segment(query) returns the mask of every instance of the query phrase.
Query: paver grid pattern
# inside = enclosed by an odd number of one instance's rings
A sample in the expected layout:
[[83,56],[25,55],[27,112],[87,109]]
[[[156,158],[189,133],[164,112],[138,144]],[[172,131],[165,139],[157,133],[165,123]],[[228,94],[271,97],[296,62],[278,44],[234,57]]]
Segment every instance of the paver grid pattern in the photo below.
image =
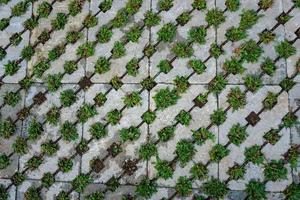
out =
[[[114,0],[107,10],[103,7],[107,1],[64,0],[22,1],[12,0],[5,3],[0,0],[0,19],[9,19],[7,27],[0,27],[0,108],[1,113],[0,142],[1,163],[0,180],[3,199],[6,191],[9,195],[7,199],[30,199],[30,191],[41,194],[41,199],[53,199],[63,192],[71,199],[88,199],[88,195],[98,191],[103,193],[106,199],[164,199],[207,199],[211,198],[230,199],[292,199],[288,194],[289,188],[294,185],[299,193],[299,180],[300,166],[297,160],[300,142],[299,124],[295,123],[299,117],[300,82],[299,75],[300,35],[299,22],[300,12],[300,1],[273,0],[270,7],[263,8],[259,1],[243,0],[236,9],[230,9],[225,0],[205,1]],[[160,91],[168,87],[171,94],[161,103],[166,103],[172,95],[179,99],[165,108],[159,106],[155,99]],[[163,160],[172,170],[172,175],[165,179],[157,172],[157,166]],[[258,17],[252,25],[242,25],[242,16],[248,11],[253,11]],[[219,24],[210,24],[207,19],[213,9],[226,18]],[[73,164],[70,171],[64,173],[57,163],[63,158],[69,158]],[[84,174],[92,178],[81,191],[74,182]],[[158,150],[148,149],[150,155],[148,159],[141,158],[140,149],[144,144],[150,144]],[[157,24],[147,25],[145,18],[150,11],[160,17]],[[62,94],[66,91],[74,91],[71,105],[63,105]],[[153,122],[147,123],[142,117],[149,109],[157,115]],[[27,9],[18,16],[11,8],[25,2]],[[233,39],[228,38],[228,31],[233,26],[243,33]],[[51,124],[47,117],[56,110],[60,114],[57,123]],[[292,53],[284,56],[275,48],[287,42],[290,46],[284,47],[286,53],[291,48]],[[98,138],[93,135],[91,129],[97,123],[99,132],[106,134]],[[16,105],[9,105],[9,92],[18,96]],[[236,107],[229,97],[233,95],[236,90],[240,106]],[[271,72],[263,68],[266,59],[275,65]],[[124,100],[138,95],[138,101],[131,106]],[[55,178],[48,188],[45,183],[45,174]],[[36,27],[24,26],[25,20],[36,20]],[[212,46],[221,48],[221,54],[215,57],[212,52]],[[271,38],[267,43],[259,36],[268,31]],[[27,89],[21,82],[27,77],[33,82]],[[129,130],[132,135],[128,138],[121,137],[124,130]],[[137,40],[127,35],[136,28]],[[38,11],[46,1],[49,8],[42,12]],[[66,69],[66,63],[76,65],[75,70]],[[9,74],[8,63],[18,69]],[[119,113],[115,123],[108,115]],[[30,55],[23,55],[26,47],[34,52]],[[71,9],[73,3],[79,6],[78,13]],[[16,176],[24,175],[25,179],[17,183]],[[138,192],[144,186],[150,195]],[[177,154],[180,145],[186,144],[185,149]],[[62,134],[62,128],[68,125],[72,127]],[[58,16],[67,22],[54,22]],[[268,97],[273,95],[273,103],[267,103]],[[113,180],[120,185],[112,190]],[[100,33],[110,35],[106,41]],[[233,127],[238,128],[237,135],[233,135]],[[92,110],[91,117],[83,109]],[[179,121],[179,113],[187,115]],[[74,42],[66,36],[73,34]],[[154,84],[144,85],[146,79]],[[258,86],[251,84],[258,78]],[[52,150],[44,150],[48,143]],[[34,123],[37,130],[30,131]],[[74,37],[75,33],[81,33],[79,38]],[[246,155],[252,149],[252,157]],[[275,172],[268,175],[270,168]],[[198,168],[198,178],[194,173]],[[151,192],[153,184],[157,188]],[[161,1],[166,3],[164,10]],[[85,143],[87,148],[80,149]],[[37,164],[32,166],[34,158]],[[178,18],[183,13],[187,16]],[[8,157],[9,163],[3,161]],[[106,97],[100,100],[95,97]],[[19,144],[18,150],[13,147]],[[234,168],[238,171],[233,175]],[[209,186],[213,181],[218,182]],[[21,37],[17,43],[17,36]]]

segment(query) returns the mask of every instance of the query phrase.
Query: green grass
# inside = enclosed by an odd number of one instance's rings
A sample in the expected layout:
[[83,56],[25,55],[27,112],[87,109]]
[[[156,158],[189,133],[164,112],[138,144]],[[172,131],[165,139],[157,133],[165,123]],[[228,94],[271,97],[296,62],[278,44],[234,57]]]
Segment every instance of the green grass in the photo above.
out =
[[277,54],[280,58],[284,58],[286,59],[295,54],[296,52],[296,48],[286,40],[283,41],[276,46],[275,45],[275,50]]
[[6,168],[10,165],[11,161],[10,163],[10,158],[6,155],[1,153],[0,156],[0,168],[1,170]]
[[190,85],[188,81],[188,78],[184,76],[176,76],[175,80],[174,78],[174,83],[176,87],[175,89],[177,92],[177,93],[181,94],[179,93],[183,93],[187,91]]
[[207,166],[203,165],[205,164],[200,163],[196,163],[191,167],[190,171],[191,177],[192,175],[193,180],[203,180],[207,178],[208,176],[208,171],[209,173]]
[[78,66],[76,62],[74,61],[66,61],[63,66],[64,69],[67,74],[71,74],[75,72],[78,68]]
[[241,14],[240,15],[241,19],[239,25],[240,28],[245,30],[248,29],[252,28],[263,15],[259,15],[255,10],[251,10],[250,9],[246,10],[243,10]]
[[158,38],[158,40],[160,40],[164,42],[172,42],[176,35],[176,26],[172,23],[166,23],[168,24],[164,24],[161,29],[157,32]]
[[29,61],[32,57],[34,55],[35,51],[33,47],[34,46],[29,45],[25,47],[24,47],[21,52],[21,57],[26,60]]
[[135,191],[137,195],[146,199],[150,198],[153,194],[157,192],[157,186],[155,182],[147,178],[144,178],[137,186]]
[[137,58],[133,58],[126,64],[126,68],[125,66],[128,75],[136,77],[134,76],[137,76],[139,67],[139,63]]
[[189,177],[184,176],[180,176],[177,181],[175,187],[176,192],[181,196],[187,196],[191,194],[192,192],[192,181],[187,178]]
[[255,75],[247,75],[247,76],[243,78],[245,86],[246,86],[246,88],[252,92],[256,92],[258,89],[262,87],[262,81],[259,76]]
[[56,143],[55,143],[51,140],[49,141],[44,142],[41,146],[41,152],[46,155],[49,156],[53,156],[59,149],[59,145]]
[[18,92],[14,92],[10,91],[12,92],[6,92],[3,101],[4,99],[4,103],[12,107],[14,107],[20,102],[22,98],[20,92],[16,91]]
[[113,34],[112,30],[110,29],[106,26],[102,26],[102,28],[101,26],[96,36],[98,40],[99,43],[106,43],[110,41]]
[[12,183],[16,186],[20,186],[25,180],[26,179],[26,175],[20,172],[16,172],[12,177]]
[[46,61],[46,60],[42,60],[35,65],[34,64],[33,73],[37,78],[41,78],[44,72],[50,68],[50,66],[49,62]]
[[30,1],[22,1],[14,5],[11,9],[11,15],[13,16],[17,16],[17,17],[22,15],[25,14],[28,9],[29,5],[30,5],[29,2]]
[[0,30],[3,31],[4,30],[9,26],[10,20],[9,18],[2,18],[0,21]]
[[158,91],[157,92],[153,97],[154,100],[156,105],[156,108],[160,110],[163,110],[167,108],[176,104],[180,97],[176,91],[177,90],[171,90],[167,87],[168,88],[161,89]]
[[61,172],[66,173],[71,171],[73,167],[73,161],[71,159],[65,158],[60,158],[58,162],[58,167]]
[[115,42],[113,48],[111,52],[112,53],[112,57],[116,59],[116,58],[120,58],[126,55],[126,49],[123,43],[118,41],[119,42]]
[[245,107],[247,101],[246,100],[246,95],[244,91],[243,93],[239,87],[233,87],[235,88],[231,88],[230,91],[227,96],[227,101],[232,108],[233,111],[235,111]]
[[78,111],[77,109],[77,114],[78,120],[82,123],[84,123],[88,121],[88,119],[93,117],[97,115],[98,113],[96,109],[96,106],[95,105],[87,104],[86,103],[82,105],[79,109]]
[[197,74],[201,74],[205,71],[206,67],[204,63],[203,64],[202,60],[198,59],[191,59],[193,60],[189,60],[188,65],[188,67],[192,68]]
[[151,27],[155,26],[159,24],[161,20],[159,15],[151,11],[147,11],[144,16],[145,18],[144,17],[144,22],[147,27]]
[[169,61],[165,59],[163,61],[162,59],[156,67],[159,68],[160,72],[167,74],[167,73],[171,71],[173,67]]
[[158,134],[160,140],[164,142],[166,142],[172,138],[174,136],[175,132],[175,127],[173,126],[167,126],[165,127],[159,131],[158,131],[157,135]]
[[234,12],[238,10],[240,6],[240,0],[226,0],[225,3],[226,6],[229,11]]
[[217,58],[224,53],[223,49],[218,45],[216,43],[212,43],[214,44],[211,44],[209,52],[210,52],[210,56],[211,55],[215,58]]
[[269,110],[271,110],[277,103],[277,96],[278,98],[277,94],[276,94],[272,92],[268,92],[267,96],[266,97],[263,101],[263,104],[264,108],[265,108]]
[[260,146],[256,145],[254,145],[254,146],[246,148],[244,153],[245,157],[245,161],[248,162],[252,162],[254,164],[258,165],[263,163],[265,159],[264,155],[263,154],[260,149]]
[[177,57],[182,58],[188,58],[192,56],[194,52],[193,48],[187,43],[185,42],[178,42],[174,44],[171,50],[173,54],[175,54]]
[[142,29],[138,26],[133,26],[133,28],[132,26],[126,34],[126,37],[128,41],[135,43],[138,43],[139,42],[139,38],[142,36],[143,30],[144,29]]
[[247,37],[247,33],[245,29],[241,29],[240,27],[230,27],[230,28],[226,30],[225,37],[226,35],[227,40],[234,42],[239,41],[246,38]]
[[83,33],[75,31],[69,31],[67,34],[66,39],[67,43],[74,44],[80,39],[83,37]]
[[207,32],[205,28],[206,27],[201,26],[199,27],[192,27],[188,32],[188,39],[192,42],[194,42],[200,44],[205,44],[206,40],[205,37],[207,36]]
[[217,8],[215,9],[208,10],[207,14],[206,15],[205,19],[209,26],[219,27],[219,25],[225,22],[226,18],[223,13],[220,9]]
[[27,167],[31,170],[35,170],[38,169],[41,164],[42,164],[44,160],[42,156],[34,156],[32,157],[27,161],[26,166]]
[[112,5],[112,2],[114,1],[110,0],[106,0],[102,1],[99,5],[99,9],[103,12],[105,13],[106,12],[111,9]]
[[259,34],[260,40],[261,41],[265,44],[269,44],[270,42],[274,41],[275,37],[276,39],[276,34],[271,32],[272,31],[266,30]]
[[148,124],[149,124],[153,123],[156,118],[156,113],[153,111],[149,110],[147,111],[141,116],[142,120]]
[[230,129],[227,136],[230,142],[238,146],[240,146],[246,139],[248,135],[247,130],[246,132],[246,127],[241,125],[238,123],[236,124],[234,124]]
[[261,182],[254,180],[250,180],[248,184],[246,185],[246,189],[247,199],[252,200],[261,200],[266,199],[266,194],[267,194],[265,190],[265,184]]
[[77,140],[79,136],[77,130],[76,125],[75,125],[68,121],[67,121],[63,123],[60,129],[61,130],[59,130],[63,140],[68,141],[68,142]]
[[91,42],[87,42],[81,45],[77,48],[76,54],[82,58],[85,58],[93,56],[95,52],[95,45]]
[[105,125],[100,122],[95,122],[97,123],[92,124],[90,127],[89,131],[92,137],[98,140],[102,138],[103,138],[108,135],[108,132],[105,126]]
[[271,160],[265,167],[264,172],[264,176],[266,180],[270,181],[274,181],[283,180],[287,179],[287,175],[288,171],[286,167],[284,165],[284,160]]
[[[283,192],[287,200],[295,200],[300,199],[300,189],[299,184],[293,183],[291,183],[288,187],[287,186]],[[300,1],[299,3],[299,8],[300,6]]]
[[245,167],[241,165],[235,164],[232,168],[231,166],[227,172],[228,176],[229,175],[230,180],[236,180],[243,179],[244,175],[245,175],[246,171]]
[[61,82],[63,77],[64,76],[60,73],[56,74],[51,74],[47,76],[46,81],[47,85],[47,89],[51,92],[54,92],[58,90],[62,83]]
[[110,66],[111,64],[109,60],[107,58],[103,57],[99,57],[96,62],[94,68],[95,68],[95,72],[99,74],[102,74],[108,72],[110,70]]
[[206,140],[210,140],[215,141],[215,137],[213,133],[205,128],[203,127],[200,128],[196,130],[192,130],[192,136],[193,138],[196,143],[196,144],[200,145],[204,144]]
[[251,39],[242,44],[240,48],[241,59],[246,62],[251,63],[257,62],[259,58],[263,52],[262,48],[253,40]]
[[158,5],[159,10],[166,11],[167,11],[173,7],[173,0],[159,0],[157,5]]
[[105,94],[100,92],[100,93],[97,94],[94,99],[96,105],[99,106],[99,107],[104,105],[107,100],[107,98]]
[[264,73],[265,73],[270,76],[273,76],[274,72],[275,74],[276,69],[275,62],[274,64],[273,60],[268,57],[267,58],[266,57],[260,67]]
[[144,160],[149,160],[152,156],[156,156],[158,153],[157,148],[155,144],[150,142],[140,146],[139,153],[140,158]]
[[147,78],[143,80],[140,84],[142,85],[143,89],[145,89],[149,91],[156,86],[156,83],[154,79],[150,77],[147,77]]
[[49,51],[48,55],[48,59],[51,61],[57,60],[61,55],[65,53],[65,46],[62,44],[60,45],[55,46],[52,50]]
[[138,92],[134,92],[127,94],[123,99],[123,103],[125,104],[127,108],[131,108],[139,105],[142,105],[142,98]]
[[107,120],[110,124],[114,125],[118,124],[118,123],[120,120],[122,116],[122,113],[116,109],[113,110],[107,113]]
[[159,158],[155,164],[155,168],[157,172],[157,177],[161,178],[165,180],[172,178],[172,177],[174,173],[174,171],[171,165],[168,161],[164,160],[161,160]]
[[104,194],[101,192],[95,192],[91,194],[86,196],[84,199],[87,200],[104,200]]
[[132,126],[128,127],[130,128],[123,128],[119,131],[121,140],[124,142],[129,141],[135,141],[140,138],[141,133],[139,129],[139,128]]
[[62,91],[60,94],[60,101],[62,106],[65,107],[69,107],[75,103],[77,99],[77,97],[74,90],[70,89],[69,89]]
[[90,28],[95,27],[98,23],[98,18],[94,16],[90,13],[85,17],[85,18],[83,22],[83,25],[88,28]]
[[44,130],[43,131],[43,127],[41,123],[40,123],[35,119],[33,120],[29,123],[27,130],[28,134],[28,139],[31,140],[35,141],[36,140],[41,136]]
[[56,18],[51,21],[51,25],[54,30],[60,30],[64,29],[66,24],[67,24],[68,19],[68,15],[64,13],[57,13],[57,14]]
[[233,57],[233,58],[229,59],[231,60],[226,60],[224,63],[223,67],[227,73],[229,73],[235,75],[240,74],[244,74],[242,73],[246,70],[245,69],[243,66],[241,61],[240,60]]
[[28,148],[28,144],[25,138],[19,137],[17,137],[15,141],[12,145],[13,152],[14,152],[20,155],[23,155],[27,153],[29,149]]
[[194,147],[193,143],[187,140],[182,139],[176,144],[176,148],[175,152],[176,156],[177,154],[178,160],[181,166],[185,166],[189,161],[191,161],[196,151],[195,147]]
[[176,19],[176,20],[178,23],[179,24],[182,26],[183,26],[188,23],[188,21],[192,18],[191,14],[187,11],[185,11],[179,15]]
[[271,129],[271,130],[265,133],[263,137],[267,142],[273,145],[274,145],[279,141],[281,137],[278,133],[278,130],[274,129]]
[[28,188],[24,194],[24,199],[27,200],[33,200],[31,199],[38,200],[42,200],[41,193],[39,189],[34,186],[32,186]]
[[123,84],[120,78],[116,76],[115,76],[111,79],[110,83],[115,90],[117,90],[121,88]]
[[202,189],[205,194],[211,197],[218,199],[223,199],[227,193],[228,191],[228,189],[225,183],[220,181],[220,180],[213,178],[212,179],[206,182],[202,185]]
[[181,124],[185,126],[189,126],[190,123],[192,119],[192,117],[190,113],[184,110],[181,110],[175,118],[177,122],[178,121]]
[[19,45],[23,38],[22,38],[21,34],[17,33],[14,33],[9,39],[11,44],[14,46],[15,46]]
[[260,0],[258,3],[259,7],[265,10],[266,10],[272,6],[274,2],[274,0]]
[[202,10],[206,9],[207,5],[206,4],[206,0],[194,0],[192,4],[192,6],[193,8],[198,10]]
[[211,123],[219,126],[219,125],[223,124],[226,120],[227,119],[227,115],[226,111],[222,110],[224,109],[218,108],[220,109],[214,110],[214,111],[210,116]]
[[72,0],[68,5],[68,9],[71,16],[75,16],[81,12],[83,7],[83,3],[85,3],[79,0]]
[[1,120],[0,123],[0,136],[6,139],[7,139],[14,135],[16,131],[16,127],[17,128],[15,124],[13,123],[12,119],[8,118],[9,119]]
[[213,146],[211,150],[209,152],[210,160],[213,162],[219,162],[230,153],[230,150],[229,150],[225,147],[220,144],[216,144],[218,145]]
[[83,192],[86,187],[91,183],[92,183],[92,178],[87,174],[80,174],[73,180],[72,181],[72,185],[75,190],[75,191],[79,192]]
[[213,92],[215,94],[220,94],[226,86],[228,82],[223,76],[224,75],[218,74],[217,74],[213,80],[209,83],[209,91]]
[[47,18],[50,14],[52,10],[52,8],[51,4],[50,4],[47,2],[43,2],[38,6],[37,11],[37,13],[40,18]]

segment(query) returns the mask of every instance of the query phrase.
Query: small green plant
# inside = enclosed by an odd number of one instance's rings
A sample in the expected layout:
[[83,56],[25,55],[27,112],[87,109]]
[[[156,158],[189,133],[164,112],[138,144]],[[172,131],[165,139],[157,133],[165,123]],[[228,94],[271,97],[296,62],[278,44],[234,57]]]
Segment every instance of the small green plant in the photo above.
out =
[[114,191],[120,186],[120,184],[116,178],[117,177],[113,176],[106,182],[106,185],[108,190],[113,192]]
[[191,173],[193,179],[199,180],[203,180],[207,178],[208,176],[208,172],[209,172],[207,168],[208,167],[201,163],[195,163],[190,170],[190,174]]
[[2,184],[0,184],[0,199],[3,200],[8,200],[10,196],[7,190],[6,191],[6,187]]
[[84,36],[83,35],[81,32],[75,31],[69,31],[67,34],[66,39],[67,43],[74,44],[80,39]]
[[70,89],[69,89],[62,91],[60,94],[60,101],[62,106],[65,107],[69,107],[76,102],[77,98],[76,94],[75,94],[74,90]]
[[83,25],[88,28],[94,27],[98,24],[98,20],[96,16],[93,16],[90,12],[85,18],[83,22]]
[[104,200],[104,194],[101,192],[95,192],[85,197],[86,200]]
[[263,32],[259,34],[260,40],[261,41],[265,44],[267,44],[273,41],[274,41],[274,40],[276,36],[277,35],[268,30],[266,30],[264,31]]
[[120,137],[123,142],[125,142],[129,140],[130,141],[134,141],[138,139],[139,139],[139,138],[141,134],[140,130],[139,129],[139,128],[132,126],[128,127],[130,128],[123,128],[119,131],[120,133]]
[[157,186],[155,182],[147,178],[145,178],[137,185],[136,190],[136,192],[138,195],[147,199],[151,197],[153,194],[157,192]]
[[297,116],[294,113],[290,112],[288,113],[283,117],[281,126],[285,127],[286,128],[290,128],[294,126],[299,123],[298,120]]
[[60,132],[62,136],[63,139],[67,141],[75,141],[79,136],[77,132],[77,129],[75,125],[68,121],[66,121],[62,126],[60,130]]
[[192,119],[192,117],[190,113],[184,110],[181,110],[177,116],[175,118],[178,122],[185,126],[189,126],[190,122]]
[[29,61],[33,55],[34,55],[35,51],[33,47],[34,46],[29,45],[25,47],[24,47],[21,52],[21,57],[26,60]]
[[172,51],[177,57],[182,58],[187,58],[192,56],[194,52],[193,48],[187,43],[185,42],[178,42],[172,47],[171,51],[172,49]]
[[65,65],[63,66],[66,73],[71,74],[77,70],[78,68],[78,66],[76,62],[74,61],[67,61],[63,64]]
[[271,129],[271,130],[265,133],[263,137],[267,142],[273,145],[274,145],[278,142],[281,137],[278,133],[278,130],[275,129]]
[[48,63],[46,60],[42,60],[36,64],[33,69],[33,73],[37,78],[41,78],[41,77],[45,71],[49,69],[50,67],[49,61]]
[[86,58],[94,55],[95,51],[95,45],[91,42],[87,42],[79,46],[76,52],[76,54],[82,58]]
[[84,1],[76,0],[72,0],[68,5],[68,9],[71,16],[75,16],[81,12],[83,7]]
[[144,18],[145,16],[144,21],[144,22],[147,27],[150,27],[158,25],[160,22],[161,21],[160,16],[152,11],[149,10],[145,13]]
[[155,102],[156,106],[157,109],[161,110],[166,109],[166,108],[176,104],[178,100],[180,97],[176,91],[177,90],[171,90],[167,87],[168,88],[161,89],[155,94],[153,98]]
[[148,142],[150,143],[147,143],[141,146],[139,150],[139,154],[140,158],[142,158],[144,160],[148,160],[153,156],[154,156],[158,154],[156,145],[154,143]]
[[19,81],[19,83],[23,89],[28,90],[31,86],[33,82],[32,78],[28,77],[25,77],[25,78]]
[[183,26],[188,23],[188,21],[192,18],[191,14],[187,11],[185,11],[179,15],[176,19],[176,20],[178,23],[179,24],[182,26]]
[[16,126],[13,122],[11,118],[7,118],[9,119],[1,120],[0,123],[0,136],[6,139],[10,138],[11,136],[15,134],[17,126],[16,128]]
[[110,154],[112,157],[116,157],[117,155],[123,151],[120,143],[119,143],[113,142],[115,143],[112,143],[108,150]]
[[238,146],[243,142],[245,141],[248,135],[248,133],[246,131],[246,127],[241,126],[238,122],[237,124],[234,124],[230,129],[228,135],[229,141],[234,144]]
[[185,166],[193,157],[196,151],[194,146],[193,143],[187,140],[182,139],[176,144],[176,148],[175,153],[177,155],[179,162],[181,166]]
[[248,29],[252,28],[257,22],[259,18],[260,18],[264,15],[258,15],[256,11],[254,10],[243,10],[241,14],[240,15],[241,18],[239,26],[240,28],[245,30]]
[[289,15],[285,13],[283,13],[277,17],[277,19],[279,23],[284,24],[288,22],[293,16]]
[[29,140],[33,140],[33,141],[38,139],[41,135],[43,131],[43,127],[41,123],[40,124],[37,120],[33,119],[35,120],[31,121],[27,129],[28,135]]
[[49,172],[48,172],[44,174],[41,180],[42,185],[41,183],[41,185],[46,188],[50,188],[55,182],[55,178],[54,175]]
[[230,149],[229,151],[225,146],[220,145],[222,144],[218,144],[214,146],[213,146],[209,153],[211,161],[214,162],[219,162],[230,153]]
[[199,44],[205,44],[206,40],[205,38],[207,34],[207,32],[204,26],[199,26],[201,27],[194,27],[189,30],[188,34],[189,39],[191,42],[195,42]]
[[1,153],[0,156],[0,170],[7,168],[10,164],[11,162],[10,163],[10,158],[6,155]]
[[96,139],[100,139],[106,136],[108,133],[105,127],[105,125],[100,122],[97,122],[93,124],[90,127],[89,132],[91,133],[92,137]]
[[263,154],[260,149],[260,146],[256,145],[254,145],[254,146],[246,148],[244,153],[245,157],[245,161],[248,162],[253,162],[251,163],[256,164],[258,165],[263,163],[265,159],[264,155]]
[[233,12],[238,10],[240,6],[240,0],[226,0],[225,3],[226,6],[229,11]]
[[0,21],[0,30],[3,31],[4,30],[9,26],[10,20],[9,18],[2,18]]
[[287,153],[287,161],[290,163],[291,167],[291,168],[295,169],[297,167],[299,159],[299,153],[297,148],[298,147],[294,145],[292,146],[291,146]]
[[112,2],[114,1],[110,0],[106,0],[102,1],[99,5],[99,9],[103,12],[105,13],[106,12],[111,9],[112,5]]
[[17,33],[14,33],[9,39],[11,44],[15,46],[19,45],[23,38],[22,38],[21,34]]
[[46,115],[46,120],[49,124],[53,125],[57,125],[58,122],[60,118],[60,109],[59,111],[58,107],[55,107],[55,106],[51,108]]
[[[0,61],[5,57],[7,53],[6,54],[5,48],[4,50],[1,46],[0,48]],[[0,31],[1,29],[1,20],[0,22]]]
[[[283,192],[285,196],[286,199],[289,200],[295,200],[300,199],[300,189],[299,184],[293,183],[291,183]],[[300,7],[300,3],[299,1],[299,6],[297,7]]]
[[17,137],[15,141],[12,146],[14,152],[18,154],[23,155],[27,153],[28,151],[28,144],[26,139],[21,137]]
[[149,91],[156,86],[157,83],[155,82],[154,78],[148,77],[147,78],[143,80],[140,84],[142,85],[143,89],[145,89]]
[[266,180],[270,181],[274,181],[287,179],[287,175],[288,171],[284,165],[284,161],[282,160],[271,160],[271,162],[266,165],[264,171],[264,176]]
[[248,90],[252,91],[250,92],[254,92],[257,91],[261,86],[262,88],[262,81],[259,76],[255,75],[246,75],[248,76],[244,77],[244,83]]
[[31,186],[31,188],[30,186],[24,194],[24,199],[27,200],[42,200],[41,194],[39,189],[33,186]]
[[47,30],[43,30],[45,31],[42,31],[38,37],[38,41],[39,39],[41,43],[44,44],[49,40],[51,36],[50,37],[50,32]]
[[156,118],[156,113],[153,111],[149,110],[147,111],[141,116],[142,120],[148,124],[149,124],[153,123]]
[[38,26],[38,18],[34,16],[26,20],[23,24],[25,28],[29,30],[33,30],[34,28]]
[[268,58],[265,58],[263,62],[260,67],[261,67],[262,71],[268,75],[271,76],[275,73],[276,67],[274,63],[271,59],[267,57]]
[[127,12],[126,13],[126,9],[123,9],[119,10],[111,22],[112,23],[112,27],[115,28],[119,28],[124,26],[128,23],[129,19],[129,16]]
[[47,85],[47,87],[50,92],[54,92],[58,90],[61,85],[61,81],[63,77],[64,76],[60,73],[56,74],[52,74],[47,76],[47,81],[46,79]]
[[209,139],[213,141],[215,140],[215,138],[214,134],[207,129],[203,127],[201,127],[197,130],[191,132],[193,133],[192,136],[194,140],[195,140],[196,144],[201,145],[205,143],[205,141]]
[[110,70],[110,66],[111,64],[109,60],[107,58],[103,57],[99,57],[96,62],[94,68],[95,68],[95,72],[101,74],[102,74],[109,71]]
[[268,92],[267,96],[266,97],[263,102],[264,107],[269,110],[271,110],[277,103],[277,94],[276,94],[272,92]]
[[208,181],[203,184],[202,188],[205,194],[206,194],[211,197],[213,197],[217,199],[223,199],[227,193],[228,191],[228,187],[227,189],[226,183],[220,181],[220,180],[213,178],[212,179]]
[[119,110],[115,109],[107,113],[107,120],[110,124],[115,125],[119,122],[122,116],[122,114]]
[[123,43],[118,41],[119,42],[115,42],[113,48],[111,52],[112,53],[112,57],[115,58],[120,58],[126,55],[126,49]]
[[300,8],[300,1],[298,0],[293,0],[294,5],[296,8]]
[[176,26],[172,23],[168,23],[164,25],[163,26],[158,32],[157,35],[158,35],[158,39],[164,42],[173,42],[171,41],[175,38],[176,34]]
[[102,26],[99,30],[97,35],[96,36],[98,40],[98,42],[103,43],[105,43],[109,42],[113,34],[113,32],[106,26]]
[[126,11],[129,15],[133,15],[137,13],[138,12],[140,7],[142,6],[143,0],[129,0],[126,5]]
[[123,98],[123,102],[126,106],[128,108],[134,107],[142,104],[142,99],[139,93],[137,92],[133,92],[128,94]]
[[184,76],[176,76],[175,80],[174,78],[174,83],[176,87],[175,89],[177,92],[178,93],[182,93],[186,92],[190,85],[188,81],[188,78]]
[[12,177],[11,179],[13,184],[16,186],[18,186],[22,184],[25,180],[26,179],[26,175],[24,175],[24,174],[20,172],[16,172]]
[[59,149],[59,145],[51,140],[49,141],[44,142],[41,146],[41,152],[49,156],[53,156]]
[[132,27],[131,27],[129,31],[126,33],[126,37],[128,41],[132,42],[137,43],[142,34],[143,30],[144,29],[142,29],[138,26],[134,26]]
[[49,51],[48,55],[48,59],[51,61],[53,61],[57,59],[63,54],[65,53],[65,46],[62,44],[56,46],[51,50]]
[[110,83],[115,90],[117,90],[121,88],[123,84],[120,78],[116,76],[112,78],[110,82]]
[[199,10],[203,10],[206,9],[207,5],[206,4],[206,0],[194,0],[193,4],[192,2],[192,7],[195,9]]
[[92,182],[92,178],[87,174],[80,174],[72,181],[72,185],[75,190],[75,191],[79,192],[83,192],[86,187]]
[[231,88],[231,89],[227,96],[227,101],[232,108],[234,112],[235,111],[242,108],[246,105],[246,96],[245,92],[242,92],[239,87],[233,87],[235,88]]
[[247,199],[252,200],[261,200],[266,199],[266,197],[265,184],[261,182],[255,180],[251,180],[246,186],[246,189]]
[[247,37],[247,33],[245,29],[241,29],[240,27],[231,27],[226,31],[225,35],[228,40],[233,42],[242,40],[243,39]]
[[262,9],[266,10],[272,6],[274,2],[274,0],[260,0],[258,3],[259,7]]
[[218,44],[214,43],[212,44],[211,44],[209,52],[211,53],[209,54],[215,58],[217,58],[224,53],[223,49]]
[[197,59],[193,59],[188,62],[188,66],[192,68],[197,74],[201,74],[205,71],[206,67],[204,63],[201,60]]
[[275,50],[278,55],[280,58],[284,58],[286,59],[291,56],[295,54],[296,52],[296,48],[286,40],[283,41],[276,46],[275,45]]
[[253,40],[248,40],[250,41],[247,41],[243,44],[241,45],[240,49],[241,59],[246,61],[247,62],[252,63],[257,62],[259,58],[263,51],[261,47]]
[[47,2],[43,2],[38,6],[37,13],[40,18],[47,18],[50,14],[52,10],[52,8],[51,4],[50,4]]
[[229,176],[231,180],[235,180],[242,179],[244,176],[246,172],[246,170],[244,166],[242,165],[235,164],[233,167],[230,167],[227,173]]
[[143,54],[144,53],[149,59],[156,51],[155,47],[151,44],[150,44],[148,45],[144,48]]
[[208,10],[207,14],[206,15],[205,19],[209,26],[212,26],[217,27],[224,22],[225,22],[225,18],[226,19],[223,13],[220,9],[217,8],[215,9]]
[[29,2],[27,1],[22,1],[18,3],[11,8],[11,15],[14,16],[20,16],[24,14],[25,14],[25,13],[27,10],[29,6]]
[[67,15],[64,13],[57,13],[57,14],[56,18],[51,21],[51,25],[54,30],[60,30],[64,29],[65,26],[68,20],[68,15]]
[[216,75],[214,79],[209,83],[209,90],[213,92],[215,94],[220,94],[222,91],[226,86],[228,82],[224,76],[220,74],[219,74],[217,75]]
[[161,60],[157,66],[158,69],[159,67],[160,72],[162,72],[166,74],[171,71],[173,67],[169,61],[165,59],[166,60]]
[[17,72],[20,68],[21,66],[15,61],[8,61],[8,63],[4,65],[5,71],[5,75],[13,76],[13,75],[17,73]]
[[296,83],[294,82],[292,78],[288,78],[288,77],[284,79],[280,82],[279,86],[280,85],[282,89],[288,92],[290,90],[291,90]]
[[158,177],[163,179],[166,180],[170,178],[172,178],[174,171],[172,168],[170,163],[167,163],[169,162],[165,160],[161,160],[159,158],[155,164],[155,168],[157,172],[157,175]]
[[184,176],[180,176],[177,181],[176,184],[175,189],[177,193],[181,196],[188,196],[191,192],[192,194],[192,181],[188,179],[188,178]]
[[242,62],[239,60],[235,58],[231,58],[231,60],[227,60],[224,62],[224,66],[223,66],[226,71],[227,72],[234,75],[238,74],[242,74],[245,70],[246,69],[242,66]]
[[175,132],[175,127],[173,126],[167,126],[165,127],[159,131],[158,132],[159,139],[164,142],[168,141],[170,139],[174,136]]
[[88,121],[88,119],[97,115],[98,113],[95,106],[90,104],[83,104],[83,106],[81,106],[77,112],[77,116],[80,122],[84,123]]
[[73,166],[73,161],[71,159],[65,158],[61,158],[60,160],[59,158],[58,165],[59,170],[63,172],[64,173],[70,172],[72,170]]
[[69,196],[66,191],[60,191],[57,195],[55,200],[71,200],[71,198]]
[[128,75],[133,76],[137,76],[138,72],[139,64],[139,62],[137,58],[133,58],[126,64],[126,68]]
[[20,93],[18,92],[6,92],[4,98],[4,103],[10,106],[14,107],[19,103],[22,98]]
[[173,7],[173,0],[159,0],[158,2],[158,6],[159,10],[166,11],[167,11]]
[[226,111],[222,110],[224,109],[218,108],[220,109],[215,110],[211,115],[210,117],[211,123],[216,125],[218,126],[224,123],[227,117],[227,115]]
[[26,164],[26,168],[27,167],[31,170],[36,170],[43,162],[43,157],[41,156],[34,156],[28,160]]

